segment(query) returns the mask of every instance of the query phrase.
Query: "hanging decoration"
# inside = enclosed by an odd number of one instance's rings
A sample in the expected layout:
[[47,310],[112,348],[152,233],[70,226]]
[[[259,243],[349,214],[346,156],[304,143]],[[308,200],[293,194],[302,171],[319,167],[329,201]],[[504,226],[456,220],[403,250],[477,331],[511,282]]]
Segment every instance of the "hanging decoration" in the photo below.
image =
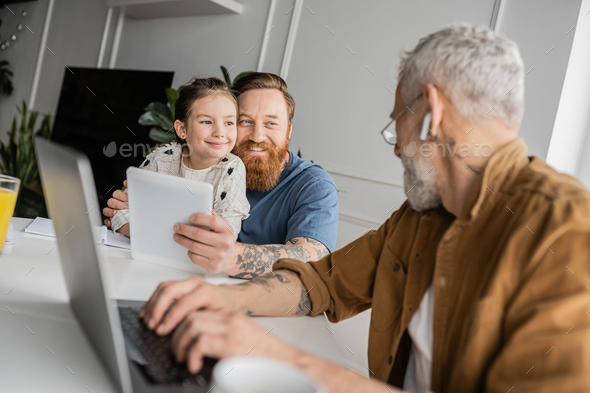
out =
[[[9,48],[11,44],[11,42],[16,41],[18,38],[17,34],[14,32],[11,34],[9,34],[9,39],[3,39],[3,37],[1,29],[2,23],[2,19],[0,19],[0,50],[5,50]],[[23,24],[19,22],[16,26],[16,32],[19,32],[23,30]],[[21,15],[23,18],[27,16],[27,11],[23,9],[21,12]],[[11,9],[6,6],[3,7],[7,9],[14,14],[14,13]]]

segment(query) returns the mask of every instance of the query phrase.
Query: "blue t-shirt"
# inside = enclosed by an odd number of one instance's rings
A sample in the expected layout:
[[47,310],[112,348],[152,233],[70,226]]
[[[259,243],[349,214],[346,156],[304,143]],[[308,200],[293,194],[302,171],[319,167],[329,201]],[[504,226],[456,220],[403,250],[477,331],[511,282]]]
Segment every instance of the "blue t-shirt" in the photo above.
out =
[[242,222],[242,229],[238,237],[239,242],[261,245],[266,244],[284,244],[289,240],[296,237],[309,237],[319,241],[327,247],[330,252],[334,252],[337,235],[339,204],[337,188],[331,176],[320,166],[300,158],[289,151],[290,159],[288,164],[281,174],[277,186],[269,192],[248,190],[246,194],[251,208],[249,217]]

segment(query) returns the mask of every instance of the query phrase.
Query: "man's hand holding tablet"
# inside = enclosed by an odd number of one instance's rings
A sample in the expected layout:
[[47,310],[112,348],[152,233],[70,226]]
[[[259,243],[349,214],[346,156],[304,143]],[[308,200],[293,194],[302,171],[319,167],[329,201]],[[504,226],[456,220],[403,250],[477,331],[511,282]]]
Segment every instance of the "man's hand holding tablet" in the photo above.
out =
[[234,240],[234,236],[228,224],[213,212],[213,215],[198,213],[191,215],[190,222],[194,225],[211,228],[209,231],[198,227],[181,223],[177,223],[174,227],[175,234],[174,240],[188,250],[188,256],[193,263],[202,267],[210,273],[229,272],[237,257],[238,245]]
[[[191,226],[184,223],[177,223],[174,227],[174,241],[181,245],[188,250],[188,256],[193,263],[202,267],[210,273],[217,273],[230,270],[240,251],[241,243],[236,243],[231,229],[226,222],[212,211],[213,214],[199,213],[192,214],[190,218]],[[129,209],[127,194],[120,190],[116,190],[108,201],[108,207],[103,209],[103,214],[108,217],[112,217],[120,210]],[[129,224],[119,228],[119,232],[129,237]],[[103,220],[106,226],[111,226],[111,222],[109,218]],[[209,231],[193,225],[209,228]],[[128,187],[126,179],[123,186]]]

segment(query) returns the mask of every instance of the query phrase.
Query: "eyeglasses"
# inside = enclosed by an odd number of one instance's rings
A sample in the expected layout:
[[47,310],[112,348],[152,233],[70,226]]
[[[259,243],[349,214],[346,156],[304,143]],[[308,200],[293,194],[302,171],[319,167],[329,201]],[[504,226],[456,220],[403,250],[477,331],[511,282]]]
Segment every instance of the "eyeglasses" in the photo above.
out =
[[395,115],[387,125],[381,132],[381,134],[386,142],[391,145],[396,145],[397,141],[396,130],[395,125],[397,119],[407,111],[409,111],[413,114],[410,107],[414,105],[417,100],[422,97],[422,92],[417,97],[413,99],[407,104],[405,108],[401,110],[398,114]]

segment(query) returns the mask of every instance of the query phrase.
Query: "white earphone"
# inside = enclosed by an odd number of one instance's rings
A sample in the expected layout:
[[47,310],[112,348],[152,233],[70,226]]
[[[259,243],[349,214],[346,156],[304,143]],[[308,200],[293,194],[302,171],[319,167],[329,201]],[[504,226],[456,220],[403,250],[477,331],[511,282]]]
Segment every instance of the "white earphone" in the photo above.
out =
[[425,117],[423,121],[421,130],[420,135],[420,140],[425,141],[423,140],[427,140],[428,132],[430,132],[430,127],[431,119],[432,117],[430,112],[428,112]]

